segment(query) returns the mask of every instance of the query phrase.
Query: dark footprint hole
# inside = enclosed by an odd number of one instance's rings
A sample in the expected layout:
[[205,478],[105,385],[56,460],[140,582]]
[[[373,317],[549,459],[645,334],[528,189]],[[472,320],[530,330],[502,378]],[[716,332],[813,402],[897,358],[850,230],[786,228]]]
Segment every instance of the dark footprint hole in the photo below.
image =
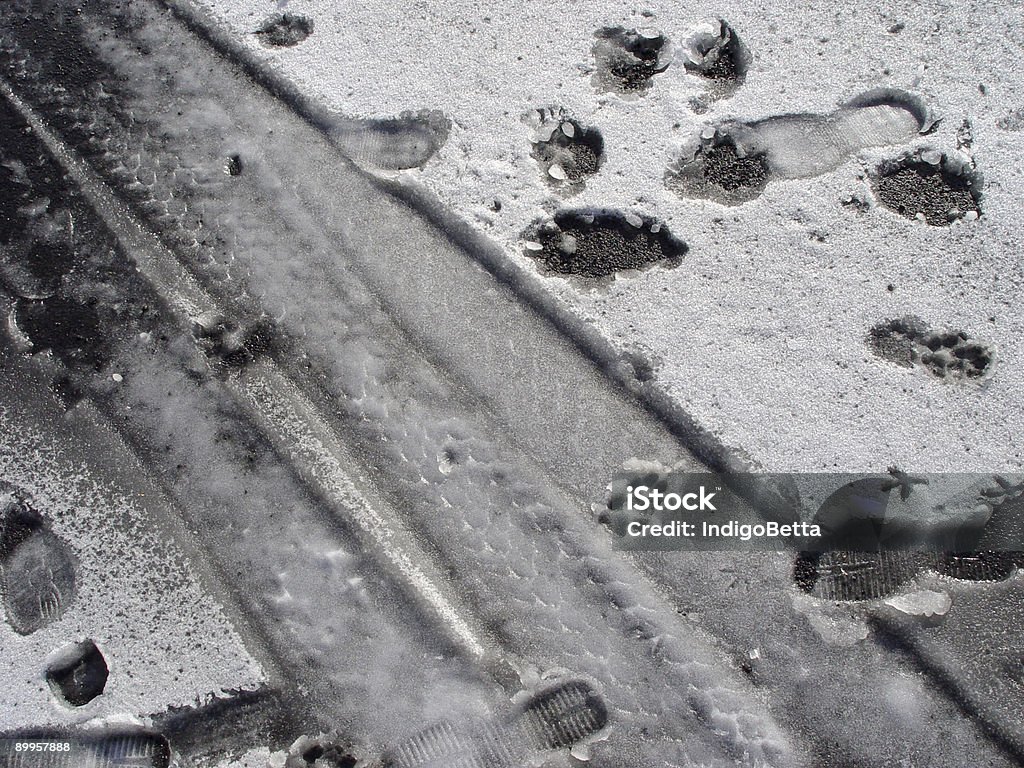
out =
[[605,27],[594,33],[596,40],[592,48],[596,64],[594,82],[598,90],[625,93],[636,93],[645,91],[650,87],[653,76],[665,71],[668,65],[669,46],[667,37],[655,30],[645,29],[639,30],[620,27]]
[[541,262],[547,272],[591,278],[605,277],[626,270],[643,270],[658,264],[671,267],[678,266],[687,250],[686,244],[674,237],[664,225],[652,218],[612,211],[582,210],[569,210],[556,213],[552,221],[535,225],[526,232],[526,255]]
[[241,156],[238,154],[233,154],[228,157],[225,164],[225,172],[231,176],[238,176],[242,174],[244,166]]
[[242,326],[230,319],[217,314],[210,313],[200,317],[193,327],[193,335],[212,362],[221,367],[229,369],[241,369],[252,361],[272,351],[274,334],[273,324],[267,319],[262,319],[248,326]]
[[874,185],[876,195],[881,203],[891,210],[909,219],[922,220],[933,226],[947,226],[955,221],[980,217],[982,212],[980,207],[982,179],[980,174],[965,163],[959,162],[938,151],[925,150],[880,165],[875,174]]
[[745,153],[738,148],[734,139],[726,134],[716,131],[712,138],[703,138],[683,150],[677,160],[669,168],[665,176],[665,185],[682,197],[710,199],[727,204],[738,204],[755,198],[761,194],[770,179],[769,165],[766,155],[762,153]]
[[933,331],[920,317],[908,316],[880,323],[869,330],[866,341],[870,349],[878,356],[903,367],[922,366],[941,379],[951,376],[974,378],[983,376],[990,368],[993,362],[993,353],[986,344],[973,340],[962,330]]
[[286,12],[271,17],[265,21],[255,33],[263,44],[272,47],[289,47],[294,46],[304,41],[312,34],[314,25],[311,18],[297,14]]
[[324,755],[325,751],[323,747],[317,744],[302,753],[302,757],[304,761],[311,764],[314,763]]
[[685,57],[683,64],[686,71],[710,80],[739,83],[745,78],[750,64],[750,54],[733,28],[725,20],[719,19],[707,30],[701,30],[690,37],[686,44]]
[[102,334],[98,311],[94,302],[79,302],[59,294],[49,298],[40,300],[19,300],[15,306],[15,323],[18,329],[31,343],[34,352],[50,350],[64,363],[70,365],[85,365],[100,369],[110,357]]
[[108,678],[109,671],[104,657],[93,641],[87,640],[63,649],[47,669],[46,678],[54,694],[64,703],[73,707],[83,706],[102,694]]
[[584,126],[572,119],[563,118],[544,126],[544,130],[551,129],[548,138],[535,142],[531,154],[539,164],[547,180],[554,185],[570,188],[582,186],[584,180],[597,172],[604,159],[604,141],[599,129]]
[[326,742],[322,743],[315,743],[304,750],[301,754],[302,760],[309,765],[315,765],[331,766],[331,768],[355,768],[358,762],[356,758],[346,749],[340,745]]
[[794,582],[800,590],[806,593],[812,593],[818,581],[818,567],[822,553],[812,552],[800,552],[794,563],[792,577]]

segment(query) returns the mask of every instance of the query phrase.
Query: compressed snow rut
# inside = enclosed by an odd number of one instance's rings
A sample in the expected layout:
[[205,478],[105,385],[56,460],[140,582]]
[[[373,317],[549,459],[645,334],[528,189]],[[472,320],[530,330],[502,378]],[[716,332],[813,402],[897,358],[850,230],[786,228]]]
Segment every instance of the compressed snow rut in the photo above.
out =
[[[24,113],[66,146],[65,167],[80,155],[98,181],[79,173],[79,186],[105,214],[106,224],[135,257],[141,271],[179,316],[219,312],[243,328],[269,324],[275,351],[228,376],[227,386],[263,426],[268,439],[331,510],[364,536],[426,612],[436,615],[469,657],[497,656],[496,678],[508,684],[510,666],[525,679],[556,667],[597,680],[614,714],[613,737],[595,746],[595,758],[647,765],[669,760],[710,764],[799,763],[781,730],[719,652],[704,641],[612,551],[606,535],[579,514],[587,496],[597,497],[610,470],[635,452],[675,460],[686,455],[653,419],[622,395],[545,320],[519,304],[503,285],[345,162],[328,141],[153,6],[138,4],[116,12],[99,5],[71,16],[71,6],[5,7],[4,70]],[[131,231],[135,218],[155,232],[161,243],[143,242]],[[123,410],[124,429],[146,431],[146,417]],[[177,274],[159,249],[172,252],[186,274]],[[238,156],[241,174],[224,173],[225,161]],[[103,200],[105,185],[117,191],[119,201]],[[576,487],[563,491],[548,472]],[[432,578],[435,561],[446,574]]]

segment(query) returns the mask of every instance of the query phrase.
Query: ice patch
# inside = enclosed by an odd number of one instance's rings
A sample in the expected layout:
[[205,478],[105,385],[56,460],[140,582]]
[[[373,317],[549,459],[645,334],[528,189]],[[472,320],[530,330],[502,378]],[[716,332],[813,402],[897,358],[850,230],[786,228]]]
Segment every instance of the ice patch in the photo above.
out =
[[923,589],[895,596],[884,600],[886,604],[907,615],[929,618],[944,616],[952,606],[952,600],[949,593]]

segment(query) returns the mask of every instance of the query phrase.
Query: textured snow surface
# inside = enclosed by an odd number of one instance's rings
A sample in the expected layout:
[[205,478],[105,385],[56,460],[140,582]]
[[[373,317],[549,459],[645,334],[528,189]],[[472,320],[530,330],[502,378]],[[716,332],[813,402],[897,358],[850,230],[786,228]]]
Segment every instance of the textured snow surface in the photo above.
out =
[[[523,228],[562,207],[606,206],[656,216],[692,247],[681,267],[621,277],[608,287],[591,287],[556,277],[536,278],[622,348],[639,350],[656,364],[656,379],[703,425],[733,448],[769,469],[853,471],[896,464],[909,469],[991,471],[1022,466],[1017,439],[1024,421],[1020,260],[1015,249],[1024,172],[1012,119],[1024,99],[1024,87],[1015,64],[1024,36],[1013,5],[926,3],[885,12],[868,3],[790,9],[774,4],[723,2],[712,8],[694,3],[480,3],[454,0],[441,4],[376,1],[341,5],[323,0],[287,2],[288,11],[315,19],[314,34],[293,48],[267,48],[252,34],[274,8],[251,0],[201,0],[240,39],[313,98],[348,116],[375,117],[420,108],[440,109],[454,122],[448,142],[423,169],[405,174],[506,246],[508,258],[535,272],[519,241]],[[832,171],[811,179],[771,181],[760,197],[737,207],[681,198],[664,187],[663,175],[682,145],[710,125],[798,112],[827,113],[860,94],[884,85],[912,91],[941,118],[934,132],[899,145],[864,149]],[[724,92],[674,62],[643,94],[599,93],[592,82],[594,32],[605,26],[658,29],[677,47],[707,23],[709,12],[726,19],[749,50],[752,62],[743,82]],[[869,175],[879,163],[918,146],[976,162],[985,179],[981,219],[938,228],[903,219],[874,200]],[[872,355],[864,340],[872,325],[914,313],[936,328],[959,328],[997,350],[993,372],[982,381],[940,380],[919,367],[904,368]],[[605,161],[577,195],[562,197],[531,157],[534,109],[562,106],[573,119],[603,132]],[[841,204],[850,198],[866,201],[863,206]],[[973,142],[964,144],[966,119]]]
[[[200,585],[195,568],[166,528],[171,512],[143,480],[133,486],[116,485],[110,479],[120,471],[111,467],[124,458],[114,440],[82,442],[82,433],[61,423],[62,416],[45,394],[35,408],[26,408],[24,393],[12,401],[13,391],[0,392],[0,427],[6,448],[0,456],[0,478],[11,485],[28,490],[33,505],[69,549],[75,561],[77,591],[60,619],[28,635],[17,635],[6,622],[0,622],[0,720],[4,729],[82,722],[96,718],[139,717],[206,702],[235,690],[254,689],[265,678],[259,663],[251,657],[215,599]],[[84,706],[71,708],[57,702],[44,677],[49,655],[66,645],[91,638],[103,654],[110,671],[104,692]],[[16,375],[27,386],[26,368],[10,369],[8,360],[3,372],[5,378]]]
[[[53,86],[61,73],[44,51],[16,58],[19,86],[63,132],[87,131],[94,140],[83,151],[109,182],[128,188],[130,199],[205,283],[236,308],[255,296],[311,354],[290,348],[280,356],[292,370],[313,367],[339,421],[358,424],[346,432],[366,464],[384,466],[399,512],[446,570],[446,579],[486,629],[495,655],[530,683],[556,667],[606,682],[604,692],[615,715],[617,738],[594,746],[605,760],[642,764],[677,758],[714,765],[762,762],[789,764],[793,749],[762,701],[733,669],[727,656],[684,621],[612,551],[606,535],[535,464],[502,439],[477,399],[410,349],[409,339],[392,326],[349,266],[335,255],[352,248],[352,262],[413,242],[432,269],[460,254],[337,157],[323,138],[262,91],[244,88],[207,64],[209,52],[179,28],[163,25],[149,5],[139,4],[133,41],[106,34],[103,15],[82,14],[89,47],[120,74],[117,102],[88,97],[69,109],[67,92]],[[370,739],[400,727],[412,732],[452,706],[444,691],[431,700],[427,686],[448,684],[452,677],[431,678],[444,661],[425,658],[411,676],[402,672],[417,642],[392,644],[377,612],[335,614],[327,607],[360,601],[361,590],[345,578],[354,566],[334,542],[321,548],[322,529],[298,519],[288,535],[310,537],[299,552],[246,540],[225,530],[206,535],[259,555],[258,579],[267,579],[266,562],[314,559],[312,574],[270,578],[269,615],[295,619],[295,649],[280,641],[280,621],[267,631],[299,678],[313,705],[349,715]],[[161,387],[152,379],[166,370],[145,352],[156,340],[139,336],[136,350],[123,343],[122,382],[113,390],[142,400],[120,405],[160,465],[161,444],[233,442],[256,460],[268,447],[239,425],[183,416],[183,404],[167,405],[182,384]],[[185,462],[206,500],[219,490],[239,503],[233,477],[197,454]],[[254,504],[254,528],[279,533],[282,513],[294,517],[301,509]],[[251,168],[230,185],[223,164],[238,141]],[[492,285],[490,306],[501,306],[522,333],[521,309]],[[223,513],[185,495],[187,511],[211,521]],[[344,529],[357,512],[333,503],[325,516]],[[201,211],[214,233],[188,234],[193,211]],[[590,368],[575,380],[597,390],[609,384]],[[430,631],[413,623],[400,636],[416,642]],[[125,183],[125,161],[134,159],[136,181]],[[642,435],[650,423],[635,417],[628,426]],[[586,453],[580,460],[591,471],[601,464]],[[487,273],[468,260],[462,268],[479,276]],[[329,579],[316,579],[317,565],[334,572]],[[375,703],[395,683],[401,693]],[[245,503],[228,516],[245,521]],[[179,205],[179,185],[187,191],[188,206]],[[545,323],[540,332],[564,344]],[[156,47],[143,57],[134,44]],[[367,697],[346,699],[346,689]],[[559,439],[578,439],[568,428]],[[456,692],[472,697],[472,684]],[[361,273],[377,279],[370,264]],[[353,663],[350,644],[362,658]]]
[[226,758],[216,763],[215,768],[271,768],[276,765],[281,767],[284,763],[284,758],[280,755],[272,754],[268,748],[260,748],[251,750],[242,755]]
[[[675,458],[648,434],[647,415],[611,413],[637,432],[631,443],[614,417],[601,432],[571,418],[581,409],[610,413],[605,399],[561,406],[560,399],[597,391],[590,368],[559,371],[571,384],[549,400],[558,334],[546,325],[531,338],[516,300],[495,288],[489,276],[339,159],[323,138],[276,100],[225,73],[209,51],[139,2],[137,27],[106,29],[104,13],[83,8],[84,46],[119,74],[117,98],[72,93],[52,71],[41,77],[31,68],[53,62],[32,47],[17,85],[65,141],[84,134],[82,161],[125,196],[128,225],[140,218],[213,295],[244,319],[264,308],[293,343],[273,359],[288,375],[316,377],[322,411],[357,459],[344,467],[357,487],[386,476],[389,501],[445,575],[444,581],[485,628],[490,649],[532,685],[543,671],[562,667],[599,681],[614,718],[608,740],[593,745],[594,766],[789,764],[874,764],[880,755],[909,764],[960,767],[963,754],[991,766],[1011,763],[924,673],[900,662],[871,631],[865,606],[825,606],[794,589],[791,556],[720,553],[698,558],[616,554],[582,503],[629,454]],[[420,606],[353,528],[359,511],[326,502],[293,470],[305,457],[263,434],[237,403],[237,390],[261,363],[219,378],[170,312],[158,318],[164,336],[126,328],[110,367],[118,375],[90,385],[90,395],[112,412],[239,593],[237,600],[310,710],[373,750],[442,717],[482,716],[507,704],[494,681],[483,681],[439,637]],[[722,299],[707,292],[690,295],[694,259],[711,259],[713,234],[700,233],[712,215],[741,218],[721,227],[721,259],[760,230],[778,240],[779,221],[756,230],[745,217],[787,193],[797,198],[854,168],[856,161],[810,182],[772,182],[759,199],[739,208],[684,202],[658,185],[670,154],[667,144],[653,177],[637,153],[637,175],[609,182],[604,165],[572,203],[589,204],[593,188],[623,208],[630,177],[655,190],[637,213],[655,212],[695,246],[677,270],[654,269],[598,289],[547,278],[579,312],[617,305],[598,326],[612,336],[625,288],[640,294],[670,288],[663,303],[683,322],[691,306]],[[471,173],[495,144],[480,146],[459,165],[451,158],[475,136],[457,121],[451,141],[424,171],[407,176],[431,186],[466,216],[474,211],[455,198],[495,188],[509,203],[486,231],[506,240],[509,258],[532,270],[511,245],[521,226],[559,198],[538,171],[519,112],[486,112],[504,96],[499,90],[471,109],[473,88],[460,90],[421,82],[406,106],[383,81],[364,106],[301,84],[352,116],[395,113],[409,107],[459,104],[483,135],[511,142],[523,157],[508,180]],[[453,7],[421,9],[439,32],[406,39],[409,7],[311,8],[292,9],[317,15],[312,37],[278,53],[257,43],[259,56],[291,57],[328,34],[368,36],[328,66],[344,73],[370,88],[382,71],[400,85],[395,57],[424,74],[414,55],[464,56],[463,76],[493,54],[436,41],[463,32],[447,18]],[[673,77],[696,94],[702,86],[673,69],[657,76],[644,100],[607,96],[603,112],[570,105],[584,125],[599,124],[621,170],[626,124],[605,116],[656,105]],[[741,357],[728,370],[745,388],[717,393],[742,401],[767,386],[799,385],[786,356],[768,366]],[[559,25],[634,23],[625,11],[616,19],[585,9],[518,8],[540,36],[559,35]],[[513,375],[493,376],[494,366],[460,378],[449,371],[496,341]],[[754,51],[755,66],[735,98],[755,83],[771,40],[746,33],[762,20],[738,13],[729,19]],[[775,466],[801,462],[785,443],[766,448],[723,432],[728,442]],[[978,393],[976,382],[941,382],[923,368],[893,368],[934,391]],[[456,325],[425,361],[416,326],[440,319]],[[480,305],[463,300],[467,286],[491,286],[482,298],[503,334],[480,333]],[[645,307],[643,320],[665,333],[710,334],[717,326],[675,324]],[[284,765],[284,753],[255,748],[224,765]],[[767,312],[748,308],[743,316],[770,352]],[[862,341],[875,317],[855,334],[864,366],[885,370]],[[827,114],[839,104],[816,90],[805,108]],[[893,231],[918,231],[906,221],[876,209],[863,215],[891,222]],[[135,283],[117,301],[158,304]],[[682,402],[717,394],[706,381],[697,379]],[[971,323],[914,309],[937,328]],[[564,64],[565,49],[552,45],[533,58]],[[325,63],[323,47],[304,54],[307,74]],[[482,401],[514,376],[514,385],[496,407]],[[953,588],[944,621],[956,620],[962,593]],[[573,43],[588,61],[591,25]],[[703,364],[675,352],[661,367]],[[397,40],[407,46],[377,59],[369,43],[391,48]],[[270,3],[254,12],[250,33],[275,9]],[[819,351],[831,337],[817,328],[806,332]],[[716,101],[702,119],[718,119],[728,101]],[[164,291],[168,286],[140,259],[140,269]],[[522,36],[502,35],[500,46],[522,48]],[[776,420],[767,409],[743,429]],[[728,339],[705,355],[735,352]],[[235,153],[242,158],[242,174],[229,175]],[[640,321],[623,346],[639,345]],[[525,105],[522,81],[508,90]],[[882,467],[895,457],[871,454]],[[938,234],[970,231],[966,224]]]

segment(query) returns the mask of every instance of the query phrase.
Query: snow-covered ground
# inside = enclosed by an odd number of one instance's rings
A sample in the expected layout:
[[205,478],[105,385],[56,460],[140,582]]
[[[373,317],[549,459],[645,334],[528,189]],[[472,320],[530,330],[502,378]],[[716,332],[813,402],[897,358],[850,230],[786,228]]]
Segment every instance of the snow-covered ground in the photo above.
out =
[[[327,137],[295,114],[295,92],[276,99],[237,72],[237,56],[217,53],[165,11],[187,0],[85,6],[29,0],[3,7],[0,46],[8,143],[3,157],[22,241],[75,252],[50,296],[21,269],[25,249],[2,254],[12,392],[0,391],[0,425],[9,431],[0,474],[46,507],[47,529],[28,544],[61,541],[79,562],[79,596],[60,621],[21,637],[10,609],[0,639],[18,652],[0,672],[18,709],[0,727],[138,717],[265,680],[287,723],[278,730],[244,723],[242,696],[216,712],[188,712],[194,733],[169,732],[183,765],[302,767],[309,736],[328,731],[366,759],[432,741],[414,733],[439,719],[495,722],[469,739],[508,738],[507,716],[553,677],[580,677],[608,710],[609,726],[587,748],[593,766],[800,765],[1011,765],[1022,752],[1018,644],[1020,574],[992,585],[918,572],[887,601],[834,603],[799,586],[795,552],[620,553],[593,512],[612,473],[623,465],[700,467],[672,426],[629,397],[619,372],[580,326],[654,362],[654,381],[734,451],[769,469],[1009,469],[1020,465],[1011,440],[1018,422],[1012,236],[1014,94],[997,67],[1009,57],[1009,18],[973,18],[849,9],[811,9],[796,21],[770,8],[507,6],[207,2],[232,36],[309,98],[342,114]],[[690,247],[678,263],[589,282],[543,274],[523,251],[523,229],[565,207],[612,207],[665,224]],[[738,206],[680,197],[663,180],[681,145],[727,117],[746,121],[796,111],[834,116],[739,126],[772,147],[768,187]],[[908,221],[879,204],[864,171],[915,146],[935,147],[985,172],[983,214],[943,228]],[[593,31],[615,25],[658,28],[672,40],[667,70],[630,95],[599,92],[609,75],[593,73]],[[984,376],[942,379],[922,363],[901,367],[871,350],[867,329],[913,312],[921,317],[878,345],[890,358],[956,327],[996,349],[995,368]],[[434,197],[495,241],[510,270],[496,277],[448,239],[435,208],[421,216],[337,156],[338,145],[373,170]],[[581,184],[558,183],[572,165],[544,174],[532,154],[541,108],[563,108],[575,121],[562,135],[602,131],[605,159]],[[710,11],[727,18],[753,57],[743,83],[711,84],[685,71],[682,45]],[[52,651],[88,635],[108,657],[111,678],[102,696],[67,713],[41,676]],[[389,172],[426,148],[401,125],[359,122],[421,108],[439,109],[453,121],[446,141],[421,169]],[[913,99],[839,107],[876,86],[898,86],[919,96],[942,119],[933,134]],[[904,505],[916,513],[970,483],[951,476]],[[96,334],[60,334],[67,317],[94,319]],[[578,765],[567,749],[533,757],[547,765]],[[312,19],[274,30],[264,20],[285,12]],[[627,386],[648,395],[643,364]],[[10,15],[27,6],[35,18],[20,25]],[[825,498],[815,474],[805,498]],[[192,664],[168,664],[168,647]],[[24,569],[7,582],[27,589]],[[971,45],[952,50],[961,28]]]
[[[29,492],[32,506],[45,518],[52,533],[71,552],[75,589],[62,596],[63,608],[59,620],[23,636],[5,624],[0,627],[0,708],[4,730],[137,718],[228,697],[233,692],[257,689],[266,679],[260,663],[250,655],[224,609],[202,584],[210,581],[202,563],[194,561],[176,540],[181,538],[180,521],[112,434],[87,430],[88,416],[82,413],[77,425],[66,423],[52,399],[44,396],[30,403],[31,382],[44,392],[46,384],[34,379],[30,367],[6,354],[0,361],[5,380],[18,380],[24,389],[5,389],[0,396],[0,423],[5,449],[0,456],[0,470],[6,486]],[[111,673],[101,695],[81,707],[60,704],[45,675],[62,648],[90,639],[101,652]],[[13,590],[22,576],[7,563],[6,586]]]
[[[854,471],[891,465],[924,470],[991,471],[1019,468],[1024,366],[1019,298],[1024,280],[1016,247],[1024,169],[1018,150],[1024,83],[1013,66],[1024,40],[1015,7],[996,3],[925,3],[880,9],[875,3],[817,4],[796,11],[778,4],[722,2],[713,7],[691,3],[496,3],[450,0],[446,3],[201,0],[234,36],[314,100],[348,117],[382,117],[425,108],[440,110],[453,122],[448,140],[424,168],[400,173],[404,182],[423,186],[505,248],[507,255],[622,349],[639,351],[655,364],[657,382],[726,445],[769,470]],[[933,131],[897,145],[856,151],[837,168],[812,178],[771,181],[761,196],[736,206],[679,197],[662,179],[681,147],[709,125],[800,112],[825,113],[880,85],[917,94],[940,120]],[[657,217],[691,247],[678,268],[657,268],[597,285],[541,274],[522,250],[522,231],[532,223],[565,207],[608,207]],[[903,218],[878,203],[869,178],[878,163],[917,148],[936,149],[968,163],[973,159],[984,178],[981,219],[935,227]],[[939,379],[921,366],[902,367],[874,355],[865,340],[873,325],[914,314],[938,331],[958,329],[994,350],[996,360],[982,379]],[[605,157],[599,171],[567,195],[548,179],[530,152],[542,108],[561,108],[580,124],[601,130]],[[645,93],[600,92],[595,85],[594,31],[612,26],[657,30],[668,37],[673,50]],[[685,44],[710,18],[726,18],[750,53],[750,67],[742,84],[723,90],[683,67]],[[312,35],[292,47],[273,47],[253,33],[280,10],[313,20]]]

